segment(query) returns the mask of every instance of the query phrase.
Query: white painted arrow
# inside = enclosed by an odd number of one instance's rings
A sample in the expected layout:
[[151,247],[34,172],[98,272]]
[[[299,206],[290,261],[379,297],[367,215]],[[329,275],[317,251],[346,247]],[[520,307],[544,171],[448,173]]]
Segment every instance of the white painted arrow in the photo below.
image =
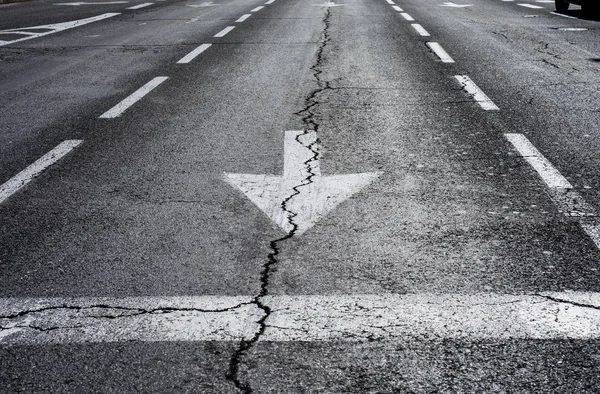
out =
[[[342,202],[368,185],[382,173],[380,172],[326,176],[321,176],[319,158],[314,159],[315,153],[319,148],[316,143],[317,137],[315,131],[286,131],[284,138],[284,165],[283,176],[269,175],[239,174],[224,173],[224,178],[226,182],[239,189],[272,220],[284,230],[289,233],[295,228],[291,221],[297,226],[295,234],[299,235],[309,229],[322,217]],[[307,179],[312,175],[311,182],[307,184]],[[285,202],[285,209],[281,205]]]
[[458,4],[451,2],[446,2],[440,5],[440,6],[458,8],[462,8],[472,6],[472,4]]
[[109,2],[81,2],[61,3],[54,3],[54,5],[77,6],[86,5],[96,5],[121,4],[128,3],[128,1],[111,1]]

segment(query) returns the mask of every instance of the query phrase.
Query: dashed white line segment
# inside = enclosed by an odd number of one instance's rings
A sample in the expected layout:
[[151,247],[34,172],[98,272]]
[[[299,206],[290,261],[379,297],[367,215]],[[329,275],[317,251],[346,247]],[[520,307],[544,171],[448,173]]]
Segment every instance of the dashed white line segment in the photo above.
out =
[[255,13],[253,12],[257,12],[263,9],[265,7],[263,6],[259,6],[255,8],[250,11],[250,12]]
[[126,98],[118,104],[100,116],[100,118],[115,118],[119,116],[138,101],[162,83],[168,79],[168,77],[156,77],[147,83],[139,89]]
[[485,110],[500,110],[493,102],[468,76],[464,75],[456,75],[455,77],[467,93],[472,96],[475,101],[479,105]]
[[442,47],[439,43],[435,42],[427,42],[427,46],[439,57],[442,62],[447,63],[454,63],[454,61]]
[[245,14],[240,17],[240,18],[235,21],[236,23],[240,23],[243,22],[251,16],[251,14]]
[[234,26],[229,26],[227,27],[218,33],[213,36],[213,37],[218,38],[224,37],[226,35],[230,32],[236,27]]
[[2,203],[11,196],[25,186],[46,169],[58,161],[82,143],[82,140],[66,140],[57,146],[19,173],[0,186],[0,203]]
[[403,12],[400,14],[405,20],[410,21],[414,21],[414,18],[407,13]]
[[526,8],[535,9],[542,9],[543,7],[535,5],[524,3],[519,3],[516,5],[521,6]]
[[153,5],[153,3],[142,3],[144,4],[140,4],[130,7],[126,8],[130,10],[135,10],[150,6],[151,5]]
[[411,25],[417,32],[419,34],[424,37],[429,37],[430,35],[420,24],[414,23],[416,24],[411,24]]
[[396,5],[392,7],[393,9],[399,12],[403,12],[403,9],[398,6],[397,7]]
[[392,0],[386,0],[387,3],[391,5],[395,4],[396,3]]
[[209,48],[212,44],[202,44],[181,59],[176,63],[181,64],[187,64],[203,52]]
[[275,0],[270,0],[268,1],[264,4],[269,5],[275,2]]

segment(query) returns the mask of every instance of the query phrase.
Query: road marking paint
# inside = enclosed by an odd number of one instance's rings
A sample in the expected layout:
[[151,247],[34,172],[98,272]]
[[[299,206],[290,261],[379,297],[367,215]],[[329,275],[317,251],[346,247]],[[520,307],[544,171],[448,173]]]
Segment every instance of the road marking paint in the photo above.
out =
[[250,12],[255,13],[253,12],[257,12],[263,9],[265,7],[263,6],[259,6],[255,8],[250,11]]
[[534,2],[539,3],[555,3],[555,0],[537,0]]
[[395,4],[396,3],[392,0],[386,0],[387,3],[391,5]]
[[440,5],[441,6],[445,7],[458,8],[463,8],[472,6],[474,4],[458,4],[451,2],[446,2]]
[[568,181],[537,149],[524,135],[516,133],[504,134],[507,139],[527,162],[533,167],[549,188],[553,188],[572,189],[573,187]]
[[397,11],[399,12],[403,12],[403,9],[398,6],[393,6],[392,8]]
[[152,3],[144,3],[142,4],[137,5],[130,7],[126,8],[130,10],[135,10],[143,8],[154,4]]
[[265,4],[269,5],[275,2],[275,0],[270,0],[265,3]]
[[461,85],[466,92],[471,95],[476,102],[485,110],[500,110],[493,102],[468,76],[464,75],[456,75],[455,77]]
[[[23,28],[11,29],[0,31],[0,34],[18,34],[27,35],[27,37],[22,38],[10,41],[5,41],[0,44],[0,46],[8,45],[14,43],[23,41],[44,36],[77,27],[116,16],[121,14],[119,13],[107,13],[100,15],[84,19],[67,22]],[[39,32],[39,30],[49,30],[44,32]],[[34,30],[34,32],[27,32],[27,30]]]
[[551,14],[567,18],[572,19],[579,19],[579,18],[572,16],[567,15],[555,12],[550,12],[550,14]]
[[431,35],[419,24],[414,23],[416,24],[411,24],[411,25],[421,36],[425,37],[429,37]]
[[441,46],[439,43],[435,42],[427,42],[427,46],[443,61],[441,62],[450,63],[454,63],[454,61],[448,54]]
[[[322,218],[344,201],[368,185],[382,174],[378,172],[325,176],[321,175],[319,157],[314,155],[318,152],[317,136],[314,131],[286,131],[284,135],[284,159],[282,176],[272,175],[239,174],[225,173],[223,179],[228,183],[241,191],[276,224],[288,233],[295,229],[295,235],[300,235],[313,226]],[[290,223],[292,217],[295,226]],[[311,182],[306,183],[310,176]]]
[[519,3],[516,5],[520,6],[533,9],[541,9],[544,7],[535,5],[524,3]]
[[251,14],[244,14],[244,15],[239,18],[239,19],[234,22],[239,23],[243,22],[251,16]]
[[202,44],[181,59],[176,63],[181,64],[187,64],[203,52],[209,48],[212,44]]
[[407,13],[404,12],[400,14],[405,20],[410,21],[414,21],[414,18]]
[[[350,342],[450,339],[485,340],[536,339],[540,340],[563,339],[587,340],[600,338],[600,293],[571,291],[519,295],[486,293],[468,294],[440,294],[324,295],[264,296],[260,302],[272,311],[265,321],[266,327],[259,340],[284,342],[293,341],[337,341]],[[0,343],[5,346],[77,343],[95,343],[137,341],[147,342],[186,341],[230,341],[251,340],[261,327],[258,322],[264,315],[264,311],[256,306],[250,296],[198,296],[192,297],[71,298],[0,298]]]
[[0,186],[0,204],[26,185],[39,175],[46,169],[58,161],[82,143],[82,140],[66,140],[57,146],[19,173]]
[[219,38],[223,37],[233,30],[236,27],[234,26],[231,26],[227,27],[218,33],[214,35],[215,38]]
[[119,116],[130,107],[162,83],[168,79],[168,77],[156,77],[147,83],[115,106],[100,116],[100,118],[115,118]]
[[559,28],[556,30],[563,31],[587,31],[590,29],[586,28],[570,28],[562,27],[564,28]]

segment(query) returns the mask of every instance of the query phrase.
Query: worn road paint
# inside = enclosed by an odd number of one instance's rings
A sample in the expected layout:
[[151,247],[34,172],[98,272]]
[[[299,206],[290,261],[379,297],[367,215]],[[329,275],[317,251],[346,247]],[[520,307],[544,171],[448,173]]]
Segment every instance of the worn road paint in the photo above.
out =
[[410,21],[414,21],[414,18],[407,13],[403,12],[400,14],[405,20]]
[[205,3],[198,4],[188,5],[188,7],[201,8],[205,7],[209,7],[218,6],[218,4],[213,4],[213,2],[203,2]]
[[572,19],[579,19],[579,18],[572,16],[567,15],[555,12],[550,12],[550,14],[551,14],[567,18]]
[[[600,293],[572,292],[541,292],[536,294],[519,295],[484,293],[470,294],[304,295],[289,296],[285,295],[263,297],[260,302],[271,309],[271,313],[266,321],[266,328],[259,341],[344,341],[351,342],[461,339],[470,340],[549,339],[570,339],[587,340],[600,338]],[[0,299],[0,342],[3,346],[34,345],[53,343],[92,343],[138,341],[151,342],[162,341],[229,341],[250,340],[254,335],[265,312],[253,303],[251,296],[197,296],[193,297],[73,298],[8,298]]]
[[250,17],[251,17],[251,14],[245,14],[241,17],[234,22],[239,23],[243,22]]
[[[0,35],[5,34],[14,34],[27,35],[25,37],[14,40],[1,42],[0,46],[8,45],[14,43],[44,36],[84,25],[119,15],[121,13],[108,13],[89,18],[67,22],[23,28],[11,29],[0,31]],[[39,30],[47,30],[49,31],[39,32]],[[32,30],[34,31],[27,31]]]
[[[327,176],[321,176],[319,157],[315,158],[315,151],[319,149],[316,140],[316,132],[292,131],[286,131],[284,137],[284,167],[282,176],[270,175],[238,174],[224,173],[224,180],[241,191],[276,224],[288,233],[295,228],[290,222],[292,218],[297,227],[295,234],[299,235],[315,225],[315,223],[342,202],[368,185],[382,173],[378,172]],[[286,210],[282,205],[285,201]],[[312,182],[306,181],[310,177]]]
[[451,2],[446,2],[442,4],[439,5],[444,7],[459,8],[463,8],[472,6],[474,4],[458,4]]
[[115,118],[119,116],[130,107],[162,83],[168,79],[168,77],[156,77],[147,83],[139,89],[126,98],[118,104],[100,116],[100,118]]
[[441,46],[439,43],[435,42],[427,42],[427,46],[445,63],[454,63],[454,61],[448,54]]
[[313,4],[313,6],[330,7],[344,6],[346,4],[337,4],[333,2],[326,2],[323,4]]
[[202,44],[181,59],[176,63],[181,64],[186,64],[193,60],[194,59],[199,55],[209,48],[212,44]]
[[213,37],[218,38],[224,37],[226,35],[230,32],[236,27],[234,26],[229,26],[227,27],[218,33],[213,36]]
[[485,110],[500,110],[493,102],[468,76],[464,75],[456,75],[455,77],[467,93],[472,96],[475,101]]
[[150,6],[151,5],[153,5],[153,3],[144,3],[130,7],[126,8],[130,10],[135,10]]
[[60,3],[54,3],[54,5],[74,6],[89,5],[99,5],[120,4],[124,4],[130,2],[128,1],[113,1],[109,2],[80,2]]
[[82,140],[66,140],[50,151],[19,173],[0,186],[0,204],[10,197],[15,193],[25,186],[46,169],[58,161],[82,143]]
[[411,25],[421,36],[425,37],[429,37],[431,35],[419,24],[414,23],[416,24],[411,24]]

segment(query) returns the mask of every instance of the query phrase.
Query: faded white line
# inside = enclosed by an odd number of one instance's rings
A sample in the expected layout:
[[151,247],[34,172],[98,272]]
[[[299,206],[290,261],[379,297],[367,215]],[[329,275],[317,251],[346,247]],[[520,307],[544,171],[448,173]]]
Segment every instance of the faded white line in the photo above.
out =
[[154,4],[152,3],[144,3],[142,4],[137,5],[130,7],[126,8],[130,10],[135,10],[143,8]]
[[[5,41],[0,43],[0,46],[8,45],[14,43],[44,36],[73,28],[79,27],[91,23],[113,17],[121,13],[107,13],[101,15],[84,19],[54,24],[44,25],[22,28],[4,30],[0,31],[0,34],[14,34],[27,35],[27,37],[22,38],[10,41]],[[39,30],[49,30],[44,32],[39,32]],[[28,32],[27,30],[33,30],[32,32]]]
[[445,63],[454,63],[454,61],[448,54],[441,46],[439,43],[435,42],[427,42],[427,46]]
[[565,18],[574,19],[579,19],[579,18],[563,14],[555,12],[551,12],[549,13],[555,15],[560,16]]
[[37,160],[25,169],[0,186],[0,203],[2,203],[11,196],[30,182],[47,168],[54,164],[82,143],[82,140],[66,140]]
[[[272,311],[265,322],[266,327],[259,340],[264,341],[342,341],[346,342],[449,339],[485,340],[492,339],[576,339],[583,340],[600,338],[600,294],[591,292],[541,292],[537,294],[520,295],[484,293],[461,294],[309,295],[261,297],[261,303]],[[183,341],[236,341],[251,339],[260,328],[259,322],[265,312],[254,304],[251,296],[197,296],[191,297],[86,298],[41,298],[37,299],[17,298],[0,298],[0,343],[5,346],[75,343]]]
[[250,11],[250,12],[255,13],[253,12],[257,12],[263,9],[265,7],[263,6],[259,6],[255,8]]
[[467,93],[472,96],[475,101],[485,110],[500,110],[493,102],[468,76],[464,75],[456,75],[455,77]]
[[416,24],[411,24],[411,25],[421,36],[425,37],[429,37],[431,35],[419,24],[414,23]]
[[526,8],[537,9],[542,9],[543,7],[535,5],[524,3],[519,3],[516,5],[521,6]]
[[176,63],[180,64],[187,64],[211,46],[213,44],[202,44],[181,59]]
[[410,21],[414,21],[414,18],[407,13],[404,12],[400,14],[405,20]]
[[119,116],[130,107],[166,80],[169,78],[167,77],[156,77],[150,81],[112,108],[100,116],[100,118],[114,118]]
[[244,14],[244,15],[239,18],[234,22],[239,23],[243,22],[251,16],[251,14]]
[[270,0],[265,3],[265,4],[269,5],[273,3],[274,3],[275,0]]
[[218,33],[214,35],[215,38],[219,38],[223,37],[233,30],[236,27],[234,26],[231,26],[227,27]]
[[399,12],[403,12],[403,9],[398,6],[393,6],[392,8],[397,11]]

